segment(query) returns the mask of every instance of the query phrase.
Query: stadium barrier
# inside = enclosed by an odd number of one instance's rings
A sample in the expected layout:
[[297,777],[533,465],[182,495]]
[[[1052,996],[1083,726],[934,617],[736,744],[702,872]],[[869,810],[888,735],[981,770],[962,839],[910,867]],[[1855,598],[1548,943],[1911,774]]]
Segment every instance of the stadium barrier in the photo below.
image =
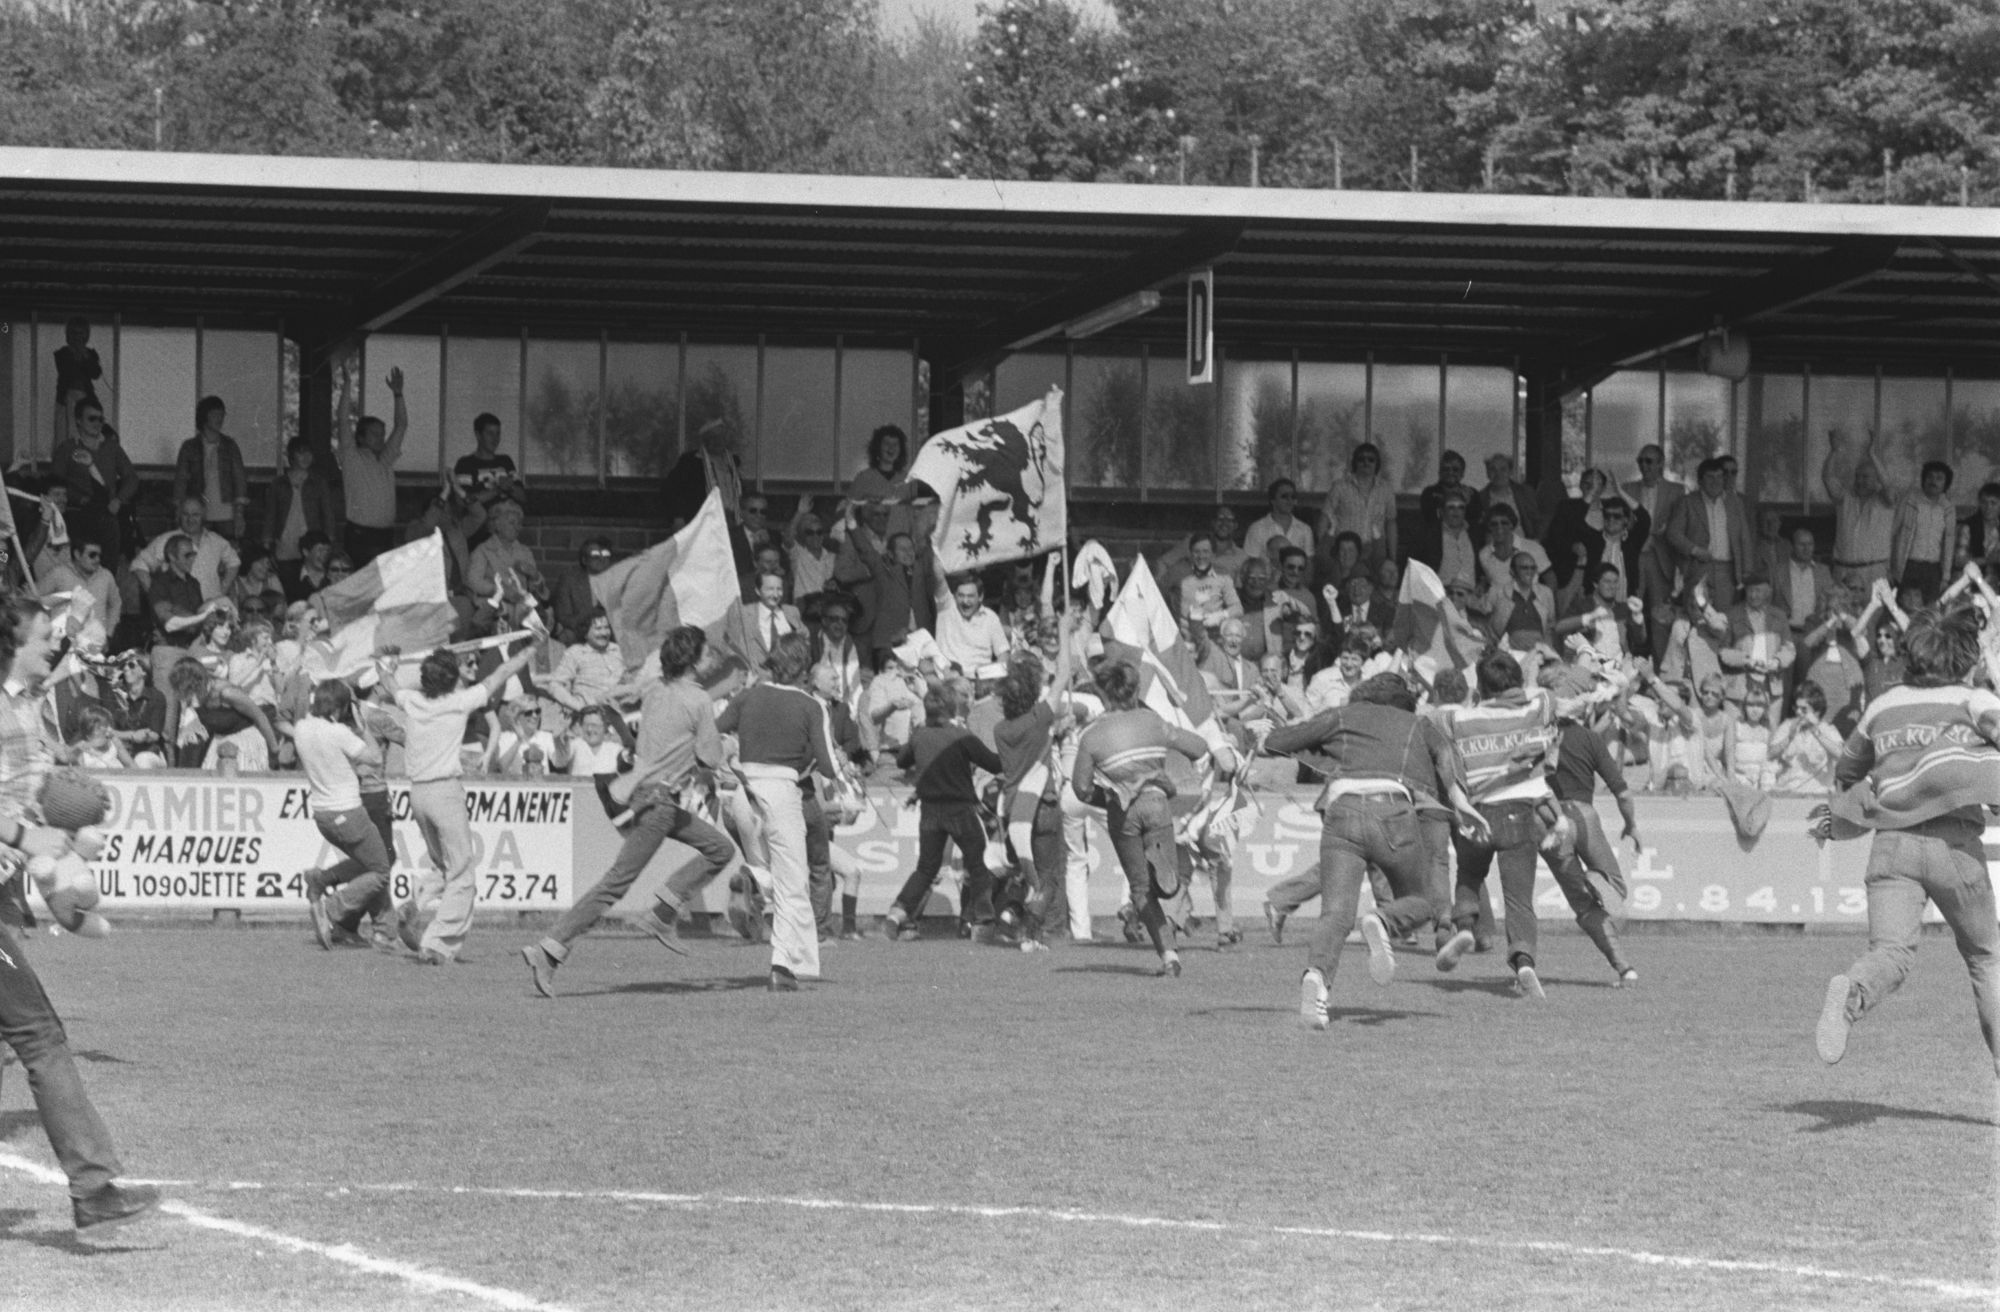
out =
[[[304,780],[296,775],[230,777],[184,772],[112,772],[102,776],[114,799],[105,854],[94,866],[106,911],[304,915],[300,871],[336,860],[311,819]],[[1619,844],[1632,890],[1621,910],[1632,920],[1865,925],[1866,840],[1817,846],[1805,833],[1811,798],[1777,798],[1762,839],[1748,848],[1738,840],[1720,799],[1640,796],[1637,801],[1645,850],[1635,856],[1629,844]],[[481,911],[557,912],[608,868],[620,841],[590,784],[555,779],[468,781]],[[1237,848],[1233,901],[1238,914],[1254,916],[1268,888],[1316,861],[1319,827],[1308,787],[1261,790],[1261,807]],[[836,838],[861,869],[861,911],[881,913],[916,862],[917,816],[900,784],[871,788],[872,806]],[[425,852],[402,789],[395,787],[397,897],[406,896]],[[1092,822],[1092,913],[1109,916],[1118,903],[1123,883],[1103,869],[1112,858],[1100,825]],[[668,843],[621,907],[637,908],[689,852]],[[1544,919],[1568,920],[1567,906],[1544,868],[1535,904]],[[1608,835],[1617,838],[1621,821],[1607,798],[1598,805]],[[1212,907],[1207,880],[1197,880],[1196,914],[1206,916]],[[708,889],[706,911],[721,910],[721,884]]]

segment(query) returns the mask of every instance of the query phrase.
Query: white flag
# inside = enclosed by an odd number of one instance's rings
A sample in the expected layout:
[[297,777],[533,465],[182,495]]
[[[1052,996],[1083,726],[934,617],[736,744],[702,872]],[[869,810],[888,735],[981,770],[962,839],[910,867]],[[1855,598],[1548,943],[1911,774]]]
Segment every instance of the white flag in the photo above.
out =
[[944,572],[953,573],[1031,557],[1063,546],[1067,532],[1067,515],[1061,389],[1052,387],[1045,397],[1004,416],[983,420],[932,436],[918,452],[910,470],[910,480],[926,483],[940,497],[940,508],[932,547]]

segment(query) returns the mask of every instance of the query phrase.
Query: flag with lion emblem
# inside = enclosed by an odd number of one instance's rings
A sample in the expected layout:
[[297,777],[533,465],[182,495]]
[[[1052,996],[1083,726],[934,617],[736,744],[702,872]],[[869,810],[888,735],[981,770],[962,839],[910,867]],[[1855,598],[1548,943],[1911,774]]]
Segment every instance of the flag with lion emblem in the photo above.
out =
[[936,493],[941,503],[932,543],[941,568],[948,574],[1036,556],[1065,544],[1067,519],[1061,389],[1052,387],[1044,398],[1012,412],[933,435],[917,453],[909,477],[923,483]]

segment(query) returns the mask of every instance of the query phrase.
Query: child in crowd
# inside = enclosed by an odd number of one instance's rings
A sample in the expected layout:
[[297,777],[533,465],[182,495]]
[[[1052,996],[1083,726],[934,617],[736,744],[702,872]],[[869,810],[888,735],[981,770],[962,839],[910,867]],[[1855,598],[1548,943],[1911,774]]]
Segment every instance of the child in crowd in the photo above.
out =
[[1831,787],[1833,768],[1845,742],[1842,733],[1828,721],[1828,697],[1816,682],[1809,680],[1800,685],[1796,693],[1796,714],[1782,724],[1772,736],[1771,752],[1779,773],[1775,786],[1778,791],[1821,792]]
[[75,748],[76,764],[87,770],[110,770],[135,768],[134,758],[124,744],[114,738],[112,718],[102,707],[94,704],[84,704],[77,713],[78,742]]
[[622,743],[610,733],[609,712],[600,705],[583,708],[574,720],[568,733],[558,740],[557,765],[571,777],[588,778],[617,775],[625,766],[627,756]]
[[1746,693],[1739,712],[1728,717],[1724,727],[1723,758],[1725,777],[1745,787],[1768,791],[1775,786],[1777,772],[1772,756],[1773,729],[1768,722],[1770,699],[1760,684],[1752,683]]

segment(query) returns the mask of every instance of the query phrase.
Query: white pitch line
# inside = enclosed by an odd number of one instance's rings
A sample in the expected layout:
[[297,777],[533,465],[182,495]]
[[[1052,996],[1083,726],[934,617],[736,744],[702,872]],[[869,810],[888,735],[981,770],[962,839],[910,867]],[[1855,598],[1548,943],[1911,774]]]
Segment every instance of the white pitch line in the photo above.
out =
[[869,1214],[955,1216],[994,1220],[1023,1219],[1048,1222],[1245,1235],[1272,1235],[1378,1244],[1412,1244],[1621,1262],[1641,1266],[1732,1274],[1761,1275],[1896,1289],[2000,1305],[2000,1288],[1922,1277],[1886,1275],[1762,1260],[1718,1258],[1556,1241],[1310,1226],[1287,1226],[1085,1211],[1041,1206],[886,1202],[814,1197],[683,1193],[605,1189],[592,1190],[401,1183],[299,1183],[144,1181],[173,1187],[235,1191],[432,1194],[540,1201],[643,1203],[686,1208],[784,1208]]
[[[331,1245],[206,1212],[177,1200],[163,1201],[159,1210],[198,1228],[212,1230],[299,1253],[315,1256],[371,1274],[398,1279],[423,1292],[461,1295],[512,1312],[564,1312],[560,1308],[515,1291],[484,1285],[391,1259],[374,1257],[350,1245]],[[64,1173],[0,1148],[0,1169],[12,1170],[49,1184],[66,1184]]]

